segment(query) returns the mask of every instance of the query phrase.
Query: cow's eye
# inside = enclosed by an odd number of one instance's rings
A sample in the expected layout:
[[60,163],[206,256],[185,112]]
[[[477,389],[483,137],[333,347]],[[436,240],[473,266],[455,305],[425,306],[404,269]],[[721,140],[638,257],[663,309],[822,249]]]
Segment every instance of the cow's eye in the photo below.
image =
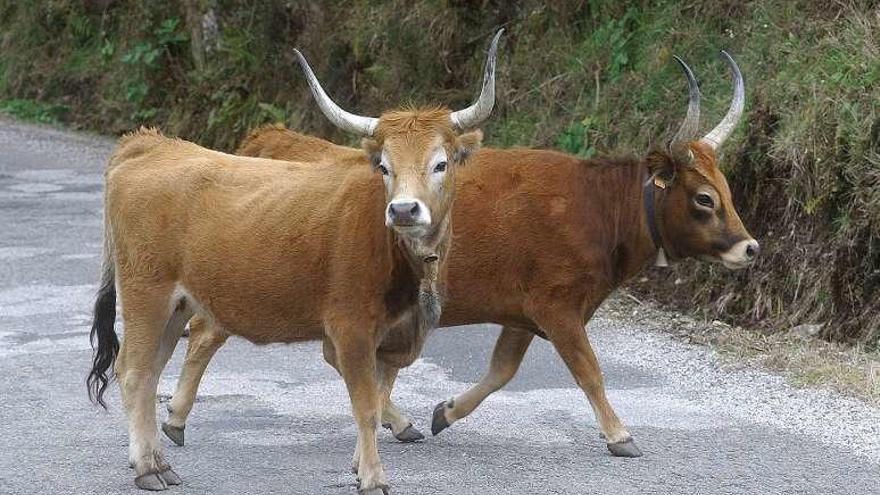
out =
[[715,205],[712,196],[706,193],[698,193],[695,198],[696,203],[700,206],[707,208],[713,209]]
[[442,162],[437,163],[434,168],[434,173],[438,173],[445,172],[447,168],[447,162],[445,161],[440,161]]
[[389,169],[385,166],[381,164],[378,164],[376,168],[379,170],[382,175],[387,176],[390,174]]

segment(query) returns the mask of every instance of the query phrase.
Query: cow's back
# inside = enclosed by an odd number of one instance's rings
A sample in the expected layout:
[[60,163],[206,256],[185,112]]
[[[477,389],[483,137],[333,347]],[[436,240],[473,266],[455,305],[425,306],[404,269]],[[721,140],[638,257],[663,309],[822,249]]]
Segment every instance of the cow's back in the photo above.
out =
[[323,139],[293,131],[279,124],[274,124],[261,127],[251,132],[242,142],[236,151],[238,155],[300,162],[321,163],[333,163],[339,165],[355,165],[368,166],[363,150],[339,145]]

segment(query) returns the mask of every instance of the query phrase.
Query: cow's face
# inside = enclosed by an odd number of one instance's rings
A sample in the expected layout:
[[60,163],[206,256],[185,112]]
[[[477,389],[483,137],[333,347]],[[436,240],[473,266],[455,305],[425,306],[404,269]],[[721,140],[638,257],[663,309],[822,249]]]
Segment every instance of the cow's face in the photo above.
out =
[[746,230],[734,207],[727,181],[717,165],[716,152],[733,131],[742,116],[745,98],[744,80],[737,64],[727,52],[722,51],[721,55],[731,69],[734,85],[734,93],[727,113],[720,123],[701,139],[693,140],[699,125],[700,93],[698,84],[693,72],[682,59],[675,57],[687,79],[689,91],[688,111],[684,121],[670,144],[668,152],[655,152],[648,156],[648,168],[664,188],[660,195],[662,218],[661,234],[665,245],[678,257],[694,257],[719,262],[731,269],[745,268],[753,263],[759,251],[759,244]]
[[659,193],[663,236],[671,251],[679,257],[693,257],[722,263],[726,268],[739,269],[747,267],[753,263],[759,251],[759,244],[745,228],[733,204],[730,190],[725,177],[717,165],[715,152],[706,143],[694,142],[689,145],[690,153],[687,160],[677,160],[664,153],[653,154],[649,160],[654,173],[659,177],[659,183],[666,185],[665,189]]
[[381,117],[374,138],[363,139],[363,146],[376,173],[382,177],[386,193],[385,224],[401,235],[417,238],[427,235],[443,223],[450,210],[454,193],[454,176],[456,168],[464,163],[468,156],[479,148],[483,136],[479,130],[459,135],[455,133],[450,122],[449,112],[445,110],[391,112]]
[[450,208],[454,192],[454,171],[480,144],[483,135],[478,131],[462,134],[458,132],[476,127],[490,116],[495,100],[495,71],[498,42],[502,33],[502,29],[495,34],[487,55],[481,91],[474,103],[468,107],[454,112],[442,108],[423,110],[405,110],[388,112],[377,118],[353,114],[341,108],[328,97],[301,52],[295,52],[317,103],[327,118],[340,128],[365,137],[364,148],[377,172],[383,176],[386,193],[385,223],[402,235],[414,238],[423,237],[442,225]]

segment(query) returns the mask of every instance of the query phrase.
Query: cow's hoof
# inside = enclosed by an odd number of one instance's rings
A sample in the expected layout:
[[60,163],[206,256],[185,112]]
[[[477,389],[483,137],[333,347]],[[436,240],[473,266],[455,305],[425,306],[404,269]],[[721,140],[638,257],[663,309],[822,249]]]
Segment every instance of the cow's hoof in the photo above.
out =
[[165,482],[168,486],[174,486],[181,485],[182,481],[178,474],[169,467],[165,470],[159,473],[160,476]]
[[173,426],[165,422],[163,422],[161,426],[163,433],[174,443],[179,446],[184,446],[185,440],[185,427],[179,427]]
[[135,484],[140,490],[155,491],[162,491],[167,489],[168,485],[162,477],[156,472],[144,474],[135,478]]
[[450,426],[445,416],[445,408],[451,407],[452,401],[450,398],[449,405],[448,407],[446,400],[436,405],[434,409],[431,428],[432,434],[435,436]]
[[607,447],[613,456],[618,457],[629,457],[627,458],[641,457],[643,454],[632,439],[630,439],[625,441],[616,443],[608,443]]
[[424,435],[411,424],[399,433],[394,435],[397,440],[403,443],[411,443],[420,441],[424,439]]
[[359,488],[358,491],[359,495],[390,495],[391,493],[390,488],[386,485],[379,485],[381,486],[369,489],[363,489]]

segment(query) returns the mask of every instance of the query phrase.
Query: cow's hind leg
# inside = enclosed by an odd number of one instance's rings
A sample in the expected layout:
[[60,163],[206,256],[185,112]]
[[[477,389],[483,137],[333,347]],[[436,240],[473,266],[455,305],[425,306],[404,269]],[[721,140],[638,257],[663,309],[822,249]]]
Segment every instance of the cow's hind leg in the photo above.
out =
[[[186,300],[182,298],[176,301],[172,301],[176,306],[166,324],[160,343],[157,365],[157,382],[168,361],[173,354],[176,347],[185,329],[187,321],[192,317],[193,313],[191,307]],[[180,477],[175,473],[167,463],[163,463],[160,467],[160,475],[167,485],[179,485],[181,481]]]
[[357,472],[359,483],[359,491],[363,494],[376,495],[389,493],[387,483],[378,452],[376,431],[379,423],[381,400],[380,390],[376,378],[376,347],[375,338],[371,330],[360,328],[337,329],[331,336],[335,350],[335,359],[338,369],[344,380],[350,396],[354,416],[358,429],[358,439],[354,458],[357,462]]
[[199,385],[205,371],[211,359],[228,338],[228,334],[217,329],[208,320],[201,316],[195,316],[190,322],[190,335],[186,355],[175,393],[167,408],[169,413],[168,418],[162,425],[162,431],[176,444],[180,446],[184,445],[185,437],[185,425],[196,398]]
[[507,384],[515,375],[534,336],[532,332],[505,326],[498,337],[492,356],[489,370],[479,382],[463,393],[455,397],[440,403],[435,407],[431,427],[433,435],[437,435],[456,421],[469,415],[487,397]]
[[414,427],[411,421],[404,415],[399,410],[392,400],[391,395],[399,370],[397,367],[385,364],[380,364],[379,368],[382,391],[382,410],[381,417],[382,425],[391,430],[395,438],[401,442],[406,443],[416,442],[424,439],[424,435]]
[[123,362],[117,370],[129,424],[129,460],[136,473],[135,483],[137,487],[146,490],[164,490],[170,485],[180,483],[180,479],[164,460],[158,438],[156,423],[156,393],[159,376],[171,354],[188,318],[185,305],[171,301],[172,292],[170,287],[134,290],[126,290],[123,286],[122,295],[125,325],[125,331],[121,352],[125,356]]

